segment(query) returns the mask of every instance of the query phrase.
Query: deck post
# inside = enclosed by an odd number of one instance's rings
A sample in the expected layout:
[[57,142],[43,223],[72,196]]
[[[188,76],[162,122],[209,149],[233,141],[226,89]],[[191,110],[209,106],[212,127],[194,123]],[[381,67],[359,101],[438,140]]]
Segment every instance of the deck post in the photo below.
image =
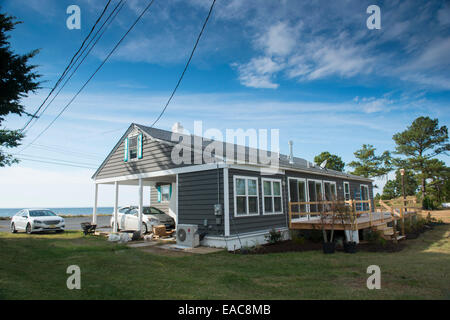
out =
[[115,188],[115,192],[114,211],[114,222],[113,232],[118,232],[118,201],[119,189],[119,185],[118,181],[115,181],[114,184]]
[[94,190],[94,204],[93,209],[92,224],[95,225],[97,224],[97,213],[98,195],[98,185],[99,184],[95,183]]
[[139,178],[139,206],[138,211],[139,209],[138,216],[138,230],[140,235],[142,235],[141,233],[142,227],[142,223],[143,205],[143,182],[142,178]]
[[402,230],[402,234],[404,237],[405,233],[405,227],[404,229],[405,225],[404,214],[403,207],[400,207],[400,213],[402,221],[402,227],[401,225]]

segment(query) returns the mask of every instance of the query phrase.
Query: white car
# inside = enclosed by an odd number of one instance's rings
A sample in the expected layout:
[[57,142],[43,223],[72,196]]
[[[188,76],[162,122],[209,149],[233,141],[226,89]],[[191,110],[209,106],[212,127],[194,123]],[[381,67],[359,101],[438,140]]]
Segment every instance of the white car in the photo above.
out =
[[10,229],[12,233],[16,233],[18,231],[24,231],[29,234],[35,232],[50,231],[63,232],[65,227],[65,222],[63,218],[57,215],[50,210],[46,209],[23,209],[13,216],[11,220]]
[[[154,207],[147,207],[143,207],[142,224],[141,234],[145,234],[151,230],[153,226],[160,225],[165,225],[167,229],[171,229],[175,228],[175,220],[171,217],[159,209]],[[138,230],[138,208],[135,206],[127,206],[125,207],[121,207],[118,211],[118,230]],[[114,215],[113,215],[110,222],[111,228],[115,227],[114,226]]]

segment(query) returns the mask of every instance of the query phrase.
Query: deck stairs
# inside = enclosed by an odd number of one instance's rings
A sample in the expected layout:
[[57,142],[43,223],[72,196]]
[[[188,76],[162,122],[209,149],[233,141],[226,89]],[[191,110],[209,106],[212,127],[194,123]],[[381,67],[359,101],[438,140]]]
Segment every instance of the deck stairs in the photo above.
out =
[[373,230],[380,231],[383,238],[387,240],[398,241],[406,238],[405,237],[405,236],[400,235],[400,232],[391,227],[388,226],[387,223],[382,223],[375,226],[373,226]]

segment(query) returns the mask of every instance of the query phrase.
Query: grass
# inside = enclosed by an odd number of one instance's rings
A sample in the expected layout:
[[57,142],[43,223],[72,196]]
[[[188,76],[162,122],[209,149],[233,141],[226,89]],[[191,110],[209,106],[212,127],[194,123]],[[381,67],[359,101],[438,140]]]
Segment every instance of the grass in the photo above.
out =
[[[362,252],[352,255],[341,253],[326,256],[320,252],[308,252],[256,255],[235,255],[224,252],[202,255],[168,255],[154,254],[122,245],[109,243],[103,238],[83,237],[80,232],[68,232],[64,234],[33,235],[0,233],[0,299],[450,299],[450,225],[443,225],[423,234],[417,239],[408,241],[407,249],[396,253],[374,253]],[[367,267],[373,264],[381,266],[382,290],[370,290],[366,289]],[[81,267],[81,290],[68,290],[66,286],[66,268],[73,264]]]

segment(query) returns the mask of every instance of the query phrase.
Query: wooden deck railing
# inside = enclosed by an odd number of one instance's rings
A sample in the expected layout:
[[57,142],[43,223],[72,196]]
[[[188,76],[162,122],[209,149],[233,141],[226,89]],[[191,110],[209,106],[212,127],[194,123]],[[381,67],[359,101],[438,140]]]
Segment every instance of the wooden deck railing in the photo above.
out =
[[[373,222],[373,218],[372,214],[373,210],[371,200],[358,200],[336,201],[330,201],[324,200],[322,201],[315,201],[293,202],[288,202],[289,226],[291,229],[292,225],[292,216],[304,216],[335,217],[338,212],[332,211],[333,207],[340,206],[346,206],[350,207],[349,214],[350,224],[355,226],[356,231],[357,229],[357,219],[360,215],[365,214],[369,214],[369,225],[372,226]],[[360,204],[362,209],[364,209],[364,204],[367,204],[368,210],[356,210],[356,204]],[[297,206],[299,210],[303,207],[306,211],[294,211],[292,207]],[[319,210],[322,208],[322,211],[310,211],[312,205]]]
[[397,220],[401,220],[401,234],[405,236],[405,228],[404,230],[405,222],[405,216],[409,218],[409,224],[412,225],[412,218],[422,211],[421,207],[419,207],[415,198],[409,199],[384,200],[379,199],[379,204],[384,208],[390,212],[394,222],[394,226],[397,227]]

